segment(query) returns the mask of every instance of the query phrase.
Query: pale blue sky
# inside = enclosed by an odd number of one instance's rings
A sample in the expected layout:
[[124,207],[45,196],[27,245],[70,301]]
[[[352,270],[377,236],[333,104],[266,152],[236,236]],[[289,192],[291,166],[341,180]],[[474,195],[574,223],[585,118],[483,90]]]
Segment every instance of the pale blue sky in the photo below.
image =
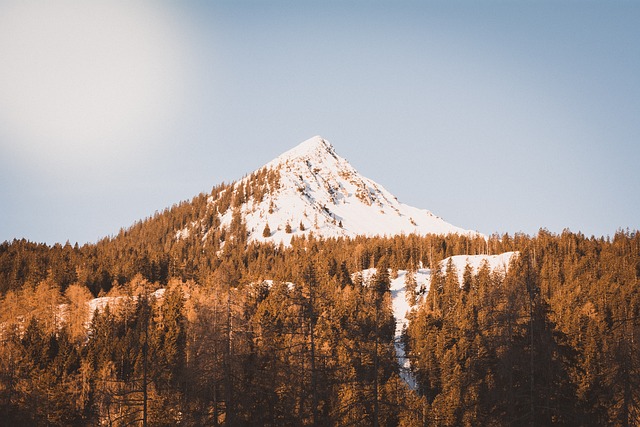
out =
[[312,135],[322,135],[363,174],[383,185],[405,203],[430,210],[454,225],[483,232],[535,233],[542,227],[558,233],[565,228],[591,235],[612,235],[618,228],[640,229],[640,1],[504,1],[166,2],[88,2],[65,0],[55,3],[0,0],[0,241],[23,237],[37,242],[93,242],[177,202],[245,175]]

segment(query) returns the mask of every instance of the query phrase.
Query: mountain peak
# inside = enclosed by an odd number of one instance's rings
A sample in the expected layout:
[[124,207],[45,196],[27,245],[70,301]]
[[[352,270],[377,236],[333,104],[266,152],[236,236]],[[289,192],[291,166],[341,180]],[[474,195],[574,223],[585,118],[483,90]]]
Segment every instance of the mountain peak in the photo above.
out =
[[[233,205],[241,214],[247,229],[249,240],[289,244],[293,236],[312,234],[323,237],[388,236],[403,234],[454,234],[477,235],[481,234],[451,225],[427,210],[415,208],[401,203],[381,185],[362,175],[346,160],[338,155],[332,145],[320,136],[315,136],[290,149],[245,178],[232,184],[227,191],[209,199],[210,209],[218,219],[208,223],[218,223],[222,229],[231,227],[234,209],[229,209],[229,201],[233,200]],[[207,222],[197,221],[177,233],[177,237],[187,235]]]
[[[426,210],[412,207],[401,203],[381,185],[363,176],[346,160],[338,155],[332,145],[320,136],[313,136],[282,154],[267,164],[264,169],[277,176],[278,185],[271,187],[266,197],[259,201],[247,201],[242,210],[252,240],[290,243],[291,236],[312,233],[325,237],[345,237],[408,234],[414,233],[419,234],[479,234],[452,225]],[[269,236],[262,233],[267,223],[270,230]],[[247,179],[238,183],[246,187],[249,183]],[[230,215],[222,220],[223,225],[230,220]]]
[[298,145],[282,154],[272,161],[266,166],[272,166],[294,160],[310,160],[314,159],[318,160],[328,155],[336,159],[337,157],[334,147],[326,140],[320,136],[315,136],[304,141]]

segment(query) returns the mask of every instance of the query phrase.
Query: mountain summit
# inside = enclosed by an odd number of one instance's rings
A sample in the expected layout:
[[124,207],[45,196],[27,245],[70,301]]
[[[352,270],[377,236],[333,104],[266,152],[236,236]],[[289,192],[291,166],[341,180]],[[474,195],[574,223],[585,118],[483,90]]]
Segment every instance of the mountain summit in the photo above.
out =
[[[361,175],[343,158],[338,155],[331,144],[318,135],[284,153],[250,175],[231,185],[221,193],[209,198],[209,205],[215,205],[221,227],[232,227],[234,213],[239,213],[246,224],[249,240],[290,243],[292,237],[310,233],[324,237],[344,237],[409,234],[479,234],[452,225],[428,211],[412,207],[402,203],[380,185]],[[193,223],[177,233],[177,237],[188,235],[199,228],[197,223]],[[226,203],[218,203],[225,198],[232,201]]]

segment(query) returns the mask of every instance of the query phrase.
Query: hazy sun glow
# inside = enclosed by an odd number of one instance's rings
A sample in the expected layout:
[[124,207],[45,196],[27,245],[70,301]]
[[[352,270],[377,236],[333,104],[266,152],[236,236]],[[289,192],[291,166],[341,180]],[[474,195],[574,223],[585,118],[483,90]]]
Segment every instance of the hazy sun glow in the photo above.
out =
[[133,144],[142,144],[163,129],[163,123],[171,117],[180,98],[184,83],[179,40],[167,13],[157,6],[140,2],[93,2],[65,0],[53,2],[7,2],[0,6],[0,142],[4,148],[47,164],[95,156],[116,155]]

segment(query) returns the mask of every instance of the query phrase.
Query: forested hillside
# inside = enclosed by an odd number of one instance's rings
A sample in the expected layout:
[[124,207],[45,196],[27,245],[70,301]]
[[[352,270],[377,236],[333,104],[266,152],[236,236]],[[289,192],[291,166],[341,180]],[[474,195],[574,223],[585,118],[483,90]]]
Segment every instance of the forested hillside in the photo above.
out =
[[[345,239],[293,238],[290,246],[246,242],[246,228],[240,216],[229,230],[212,227],[212,232],[226,234],[219,245],[198,237],[175,238],[173,231],[188,223],[207,202],[203,194],[93,245],[49,247],[18,240],[0,246],[1,323],[0,370],[0,423],[7,425],[391,425],[637,425],[640,421],[640,234],[622,231],[611,238],[590,238],[573,233],[482,237],[448,236],[405,236]],[[453,266],[432,270],[429,292],[418,293],[404,340],[418,388],[412,391],[400,377],[394,346],[394,324],[389,285],[396,271],[434,266],[447,257],[464,254],[497,254],[508,251],[518,252],[506,274],[482,266],[475,274],[469,268],[460,275]],[[99,295],[112,297],[103,309],[90,313],[87,302]],[[375,266],[378,273],[364,280],[358,272]]]

